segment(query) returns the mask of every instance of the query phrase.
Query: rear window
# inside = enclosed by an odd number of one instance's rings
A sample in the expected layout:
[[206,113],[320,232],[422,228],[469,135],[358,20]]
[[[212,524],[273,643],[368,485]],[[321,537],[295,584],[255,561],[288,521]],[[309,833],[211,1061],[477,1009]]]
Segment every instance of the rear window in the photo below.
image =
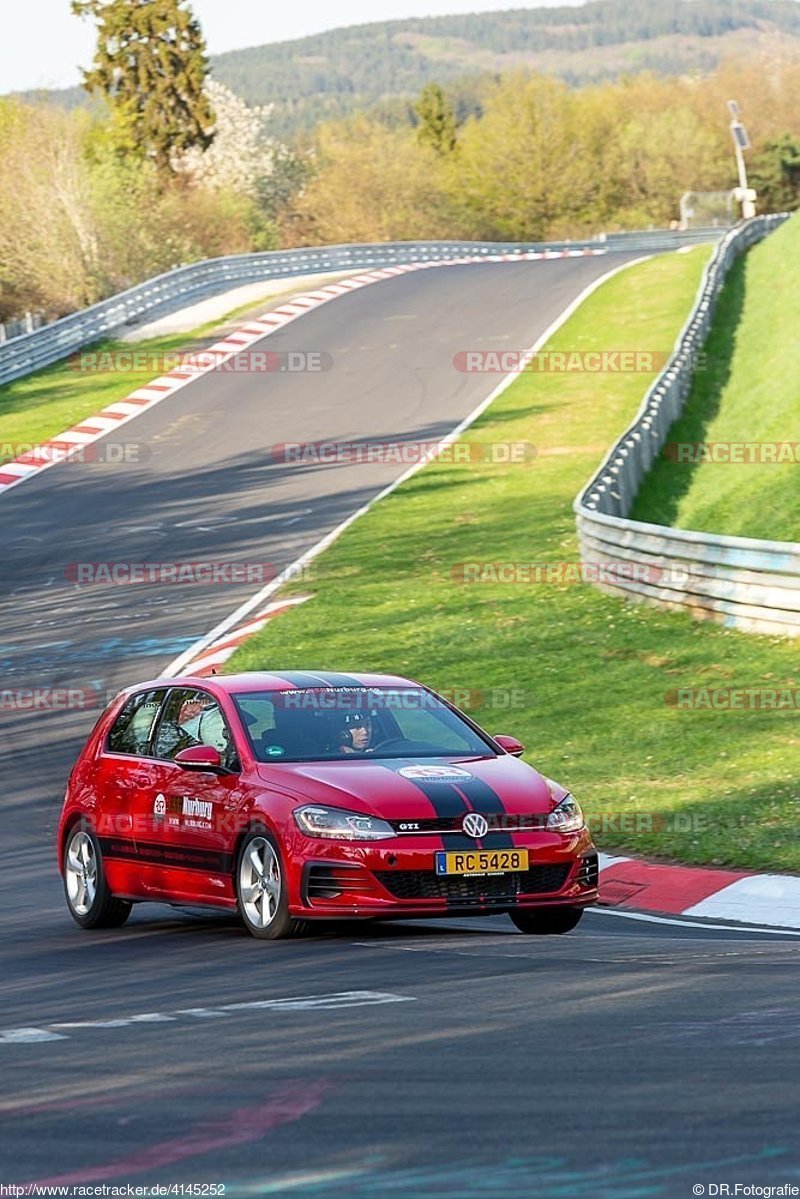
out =
[[148,756],[153,728],[165,695],[165,688],[138,693],[127,700],[110,731],[107,740],[107,748],[110,752],[138,756]]

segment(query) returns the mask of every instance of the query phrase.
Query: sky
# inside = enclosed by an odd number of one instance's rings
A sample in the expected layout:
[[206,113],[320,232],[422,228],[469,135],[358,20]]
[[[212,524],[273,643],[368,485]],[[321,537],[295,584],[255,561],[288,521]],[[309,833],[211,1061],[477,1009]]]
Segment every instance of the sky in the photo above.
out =
[[[192,6],[203,27],[211,54],[290,39],[341,26],[410,17],[518,8],[549,7],[561,3],[578,3],[582,0],[535,0],[535,4],[519,0],[333,0],[295,0],[291,3],[275,3],[270,0],[193,0]],[[72,17],[69,0],[1,0],[9,11],[4,14],[3,35],[0,44],[0,93],[28,89],[72,86],[80,82],[79,67],[89,65],[94,45],[93,22]]]

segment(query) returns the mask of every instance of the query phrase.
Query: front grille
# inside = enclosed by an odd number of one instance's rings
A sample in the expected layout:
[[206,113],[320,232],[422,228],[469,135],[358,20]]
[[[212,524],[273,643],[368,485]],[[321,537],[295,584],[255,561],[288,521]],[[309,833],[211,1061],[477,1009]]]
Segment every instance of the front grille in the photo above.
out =
[[[461,833],[465,811],[452,817],[440,817],[389,821],[394,831],[400,835],[417,834],[429,835],[438,834]],[[486,817],[490,832],[512,832],[538,830],[546,827],[547,815],[535,814],[510,815],[505,813],[489,813]]]
[[354,894],[362,894],[367,883],[363,868],[337,864],[332,866],[312,864],[306,868],[305,885],[306,902],[336,898],[341,895]]
[[474,877],[438,875],[432,871],[406,871],[376,872],[375,877],[393,897],[404,900],[425,899],[440,899],[478,904],[514,900],[519,894],[545,894],[560,891],[566,883],[572,863],[561,864],[534,866],[526,872],[518,872],[501,875]]

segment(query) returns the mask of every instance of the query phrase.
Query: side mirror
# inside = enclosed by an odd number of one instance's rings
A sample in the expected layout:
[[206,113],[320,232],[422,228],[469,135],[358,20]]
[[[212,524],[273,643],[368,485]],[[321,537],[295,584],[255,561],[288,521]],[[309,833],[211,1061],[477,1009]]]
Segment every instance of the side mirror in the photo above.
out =
[[497,744],[509,754],[516,757],[520,757],[525,752],[525,748],[524,744],[514,737],[506,735],[498,735],[493,738]]
[[187,748],[179,752],[174,758],[175,764],[188,771],[203,772],[223,772],[224,769],[220,752],[214,747],[206,745],[200,745]]

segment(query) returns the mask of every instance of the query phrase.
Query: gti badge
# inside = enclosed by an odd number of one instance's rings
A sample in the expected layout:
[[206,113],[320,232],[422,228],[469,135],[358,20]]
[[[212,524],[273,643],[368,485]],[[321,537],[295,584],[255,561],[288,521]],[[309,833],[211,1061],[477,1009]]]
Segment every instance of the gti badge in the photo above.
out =
[[482,838],[487,834],[489,826],[485,817],[478,813],[474,812],[469,812],[464,818],[462,822],[462,829],[465,834],[476,839]]

